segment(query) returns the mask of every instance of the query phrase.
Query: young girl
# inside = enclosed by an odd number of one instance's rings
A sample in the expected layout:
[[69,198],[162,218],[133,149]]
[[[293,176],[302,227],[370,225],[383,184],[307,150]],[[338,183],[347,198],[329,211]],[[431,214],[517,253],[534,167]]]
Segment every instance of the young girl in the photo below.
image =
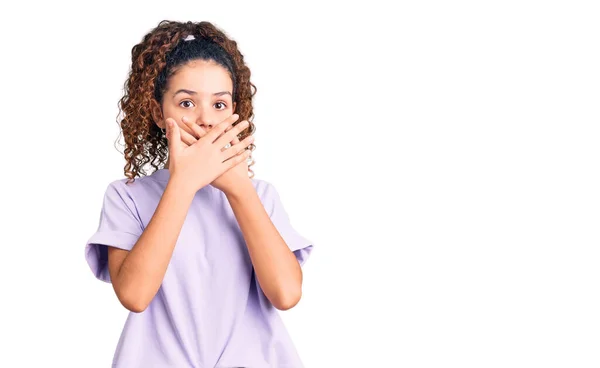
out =
[[[86,243],[86,259],[97,278],[111,283],[120,302],[130,311],[114,356],[113,367],[204,367],[298,368],[303,366],[277,311],[292,308],[301,298],[302,266],[312,251],[313,244],[293,229],[274,185],[255,178],[249,166],[254,131],[252,101],[256,88],[250,81],[250,72],[236,43],[209,22],[185,23],[163,21],[132,49],[131,70],[120,105],[123,115],[120,122],[125,142],[125,178],[114,181],[106,189],[98,230]],[[142,167],[149,164],[155,170],[148,176]]]

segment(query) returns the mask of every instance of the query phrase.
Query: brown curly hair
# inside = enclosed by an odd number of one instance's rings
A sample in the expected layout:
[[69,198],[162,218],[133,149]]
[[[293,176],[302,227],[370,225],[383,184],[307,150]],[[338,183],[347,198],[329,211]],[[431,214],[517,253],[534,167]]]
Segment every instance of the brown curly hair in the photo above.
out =
[[[236,104],[236,112],[240,116],[236,123],[247,120],[250,126],[237,135],[240,141],[255,132],[256,128],[252,121],[254,117],[252,99],[256,92],[256,87],[250,81],[251,72],[244,62],[244,58],[238,48],[237,43],[211,23],[206,21],[198,22],[180,22],[164,20],[143,37],[143,41],[132,48],[132,61],[130,73],[124,85],[124,95],[119,101],[119,114],[117,121],[120,125],[125,143],[124,155],[126,162],[124,173],[129,182],[133,182],[137,176],[148,175],[143,166],[148,164],[155,170],[162,168],[167,160],[168,150],[167,138],[152,117],[152,104],[157,102],[157,96],[162,96],[162,91],[155,90],[161,76],[170,76],[173,69],[180,65],[168,65],[168,59],[172,51],[190,35],[199,40],[216,44],[220,50],[226,52],[226,57],[234,87],[233,100]],[[251,179],[255,174],[250,168],[254,163],[253,159],[248,165]],[[251,143],[249,150],[254,151],[255,145]]]

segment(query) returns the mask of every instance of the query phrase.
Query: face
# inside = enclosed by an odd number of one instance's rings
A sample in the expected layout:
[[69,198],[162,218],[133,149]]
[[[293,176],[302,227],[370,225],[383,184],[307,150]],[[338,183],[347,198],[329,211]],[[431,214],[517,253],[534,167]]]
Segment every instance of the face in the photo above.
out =
[[183,115],[191,122],[194,122],[207,131],[211,130],[214,126],[233,114],[235,107],[232,99],[233,83],[227,70],[213,61],[195,60],[180,67],[169,79],[166,91],[163,96],[162,107],[162,114],[158,111],[153,112],[162,116],[155,116],[155,120],[161,128],[165,128],[165,120],[170,117],[181,125]]

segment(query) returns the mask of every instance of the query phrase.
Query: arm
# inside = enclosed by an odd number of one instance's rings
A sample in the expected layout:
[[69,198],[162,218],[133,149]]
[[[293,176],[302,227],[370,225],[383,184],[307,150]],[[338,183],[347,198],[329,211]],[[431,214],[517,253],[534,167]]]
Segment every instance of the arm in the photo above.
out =
[[226,194],[237,220],[246,242],[259,284],[266,296],[277,309],[286,310],[296,305],[301,298],[302,272],[300,265],[295,255],[289,248],[268,215],[252,183],[248,180],[248,183],[240,187],[233,193]]
[[114,290],[119,300],[128,310],[139,313],[145,310],[157,292],[161,285],[186,216],[194,196],[193,191],[188,190],[176,180],[169,180],[164,193],[151,220],[133,247],[131,252],[113,247],[108,247],[108,263],[109,271]]

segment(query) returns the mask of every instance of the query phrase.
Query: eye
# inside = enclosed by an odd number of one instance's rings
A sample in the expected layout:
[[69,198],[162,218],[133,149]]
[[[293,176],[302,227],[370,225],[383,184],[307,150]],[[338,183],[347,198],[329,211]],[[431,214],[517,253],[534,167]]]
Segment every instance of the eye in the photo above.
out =
[[227,108],[226,104],[222,102],[218,102],[214,105],[217,106],[219,105],[223,107],[221,108],[219,108],[217,107],[218,110],[222,110]]
[[185,100],[181,102],[180,102],[179,106],[186,108],[187,108],[191,107],[189,105],[187,106],[181,106],[185,103],[187,103],[193,105],[193,102],[189,100]]

